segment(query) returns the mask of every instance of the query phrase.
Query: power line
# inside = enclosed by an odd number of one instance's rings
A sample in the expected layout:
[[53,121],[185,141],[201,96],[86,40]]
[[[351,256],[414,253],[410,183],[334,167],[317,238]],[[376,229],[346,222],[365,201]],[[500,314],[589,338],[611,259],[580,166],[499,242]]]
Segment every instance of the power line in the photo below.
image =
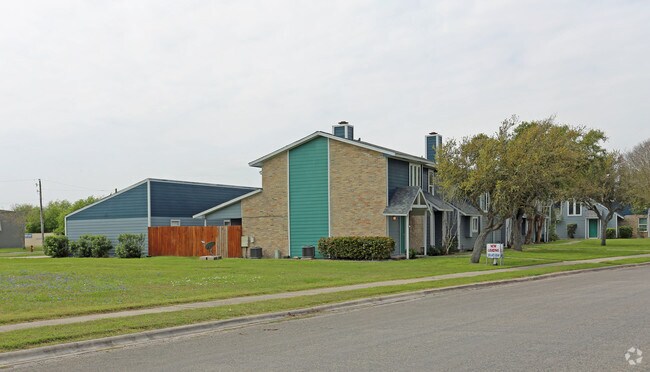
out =
[[53,180],[50,180],[46,179],[43,181],[46,181],[58,184],[65,186],[79,188],[77,189],[82,189],[90,191],[101,191],[105,192],[110,190],[102,189],[96,189],[83,186],[69,184]]

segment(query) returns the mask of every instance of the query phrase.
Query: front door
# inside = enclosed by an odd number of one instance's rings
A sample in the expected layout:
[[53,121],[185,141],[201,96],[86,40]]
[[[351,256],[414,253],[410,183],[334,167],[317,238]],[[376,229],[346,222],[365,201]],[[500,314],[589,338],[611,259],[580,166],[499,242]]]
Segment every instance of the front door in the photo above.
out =
[[588,238],[597,238],[598,236],[598,220],[596,219],[589,219],[589,227]]
[[402,216],[388,216],[389,226],[389,236],[393,239],[395,243],[394,250],[392,253],[394,255],[400,255],[401,246],[402,238],[401,240],[402,232]]

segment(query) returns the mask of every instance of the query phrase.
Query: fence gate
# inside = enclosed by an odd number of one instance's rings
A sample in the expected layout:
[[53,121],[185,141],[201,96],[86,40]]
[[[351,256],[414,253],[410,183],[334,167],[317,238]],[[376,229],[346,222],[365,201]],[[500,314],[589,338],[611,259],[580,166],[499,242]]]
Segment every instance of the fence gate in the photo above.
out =
[[241,257],[241,226],[166,226],[162,227],[148,227],[148,247],[150,256],[199,256],[208,255],[201,241],[207,242],[212,241],[216,241],[216,246],[213,250],[214,254],[227,258]]

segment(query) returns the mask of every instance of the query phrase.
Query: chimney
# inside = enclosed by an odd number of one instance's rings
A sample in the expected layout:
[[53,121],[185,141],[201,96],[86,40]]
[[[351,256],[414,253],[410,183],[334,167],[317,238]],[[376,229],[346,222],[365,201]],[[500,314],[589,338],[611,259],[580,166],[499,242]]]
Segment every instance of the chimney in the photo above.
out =
[[436,132],[432,132],[425,136],[426,149],[425,150],[427,160],[434,162],[436,161],[436,154],[439,149],[442,145],[442,136]]
[[346,121],[340,121],[337,125],[333,125],[332,128],[332,132],[335,136],[352,140],[354,139],[354,127],[351,125]]

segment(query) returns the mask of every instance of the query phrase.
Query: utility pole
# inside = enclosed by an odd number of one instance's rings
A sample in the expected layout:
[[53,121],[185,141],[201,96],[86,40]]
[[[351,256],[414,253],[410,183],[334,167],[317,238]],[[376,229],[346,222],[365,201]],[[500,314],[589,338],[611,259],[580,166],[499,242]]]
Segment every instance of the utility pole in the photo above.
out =
[[44,246],[44,224],[43,209],[42,194],[42,190],[41,179],[38,179],[38,191],[39,195],[40,211],[40,219],[41,233],[42,243]]

